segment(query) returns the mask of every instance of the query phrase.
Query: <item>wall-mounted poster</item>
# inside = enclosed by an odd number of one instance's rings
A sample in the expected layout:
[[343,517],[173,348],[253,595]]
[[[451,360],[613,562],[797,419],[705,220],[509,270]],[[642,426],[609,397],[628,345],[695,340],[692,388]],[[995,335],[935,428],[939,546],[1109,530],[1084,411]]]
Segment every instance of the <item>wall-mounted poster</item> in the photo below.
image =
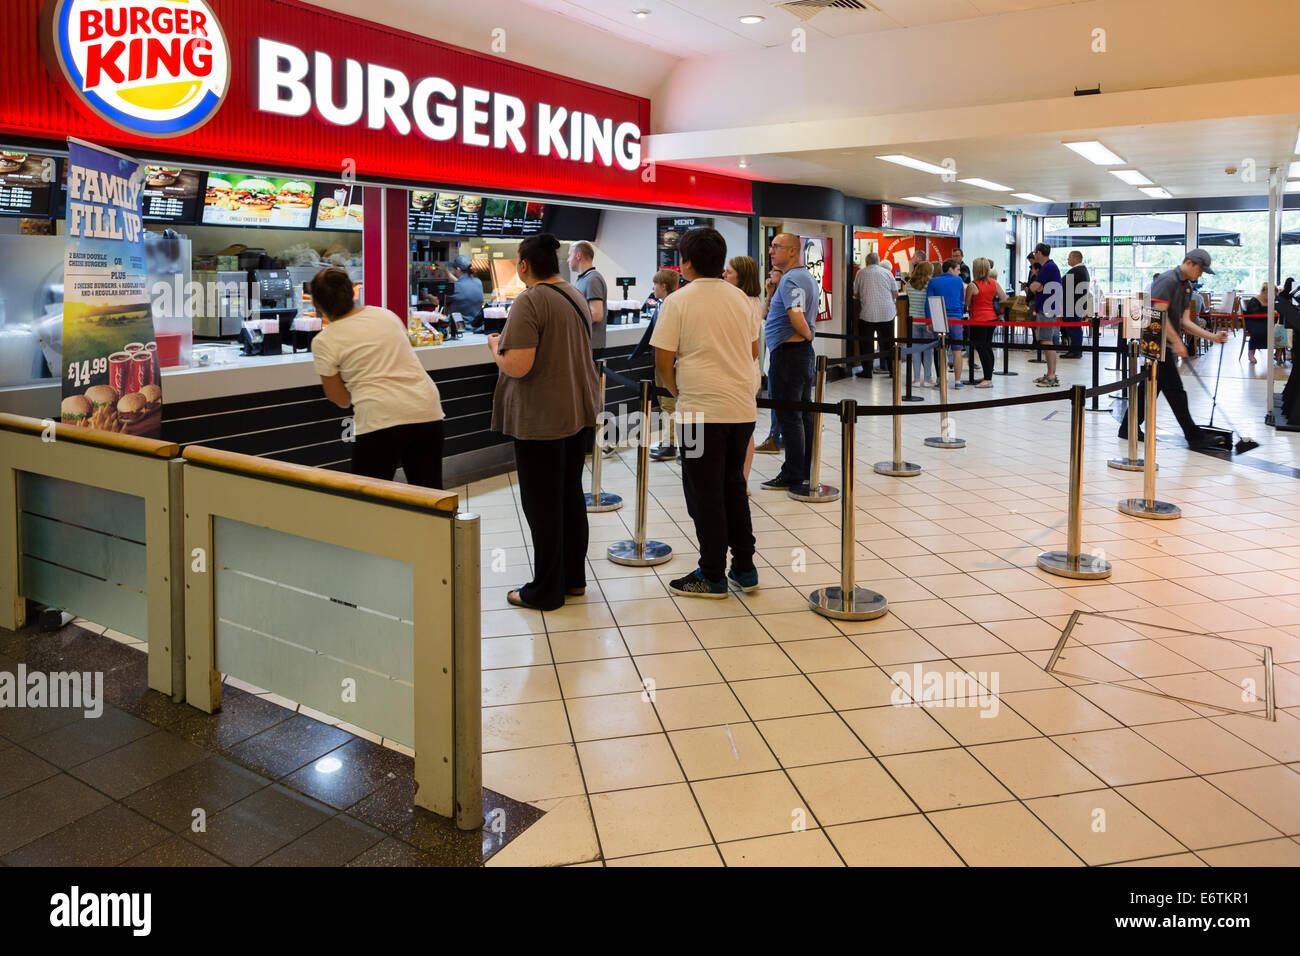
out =
[[64,276],[62,423],[69,425],[157,438],[161,430],[162,406],[161,380],[147,283],[142,202],[146,184],[146,167],[123,155],[69,139],[66,254]]
[[801,237],[802,261],[821,288],[822,292],[816,321],[820,322],[829,321],[832,316],[833,263],[833,240],[825,237]]
[[676,245],[683,234],[693,228],[704,227],[713,228],[714,222],[713,218],[697,217],[660,217],[657,221],[657,258],[658,268],[680,271],[681,259]]

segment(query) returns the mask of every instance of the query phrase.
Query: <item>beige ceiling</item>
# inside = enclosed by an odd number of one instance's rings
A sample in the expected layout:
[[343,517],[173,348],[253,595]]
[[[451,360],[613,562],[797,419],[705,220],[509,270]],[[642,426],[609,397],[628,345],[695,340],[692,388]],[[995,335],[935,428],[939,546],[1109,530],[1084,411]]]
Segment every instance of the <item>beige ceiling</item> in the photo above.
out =
[[[792,29],[803,26],[812,38],[836,38],[997,15],[1009,12],[1065,5],[1089,0],[861,0],[866,10],[823,9],[805,20],[783,7],[782,0],[524,0],[529,4],[607,32],[681,57],[742,51],[790,43]],[[767,19],[758,25],[741,25],[740,16],[761,15]],[[640,19],[632,13],[634,9],[650,10],[650,15]]]

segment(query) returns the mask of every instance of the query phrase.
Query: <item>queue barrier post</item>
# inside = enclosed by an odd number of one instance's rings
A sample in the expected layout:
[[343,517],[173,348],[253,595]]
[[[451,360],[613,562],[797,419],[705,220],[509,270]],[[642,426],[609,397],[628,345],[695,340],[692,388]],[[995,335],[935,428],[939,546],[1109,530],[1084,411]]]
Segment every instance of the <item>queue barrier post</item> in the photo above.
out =
[[841,584],[812,591],[808,598],[809,607],[816,613],[831,619],[861,621],[882,617],[888,610],[887,598],[876,592],[855,585],[855,547],[856,543],[854,489],[856,402],[850,399],[840,402],[840,417],[842,425],[842,480],[844,492],[841,498],[842,524],[842,553]]
[[603,361],[598,363],[599,379],[599,400],[600,418],[593,443],[592,462],[592,491],[584,496],[588,513],[602,513],[622,509],[623,499],[618,495],[602,492],[601,486],[603,451],[607,438],[606,397],[606,367]]
[[648,424],[650,420],[652,383],[644,379],[641,384],[640,421],[637,463],[637,501],[635,538],[614,543],[607,550],[607,557],[614,564],[642,567],[663,564],[672,558],[672,548],[663,542],[646,540],[646,529],[648,494],[649,450],[649,431]]
[[[1156,467],[1155,454],[1156,392],[1157,362],[1148,361],[1147,366],[1145,430],[1144,437],[1144,493],[1142,498],[1125,499],[1118,503],[1118,509],[1121,513],[1134,517],[1161,520],[1169,520],[1181,517],[1181,509],[1176,505],[1156,499],[1155,480]],[[1131,422],[1129,433],[1131,440],[1135,433]]]
[[[1097,389],[1099,385],[1100,361],[1100,317],[1093,315],[1090,320],[1092,344],[1092,388]],[[1101,411],[1098,400],[1100,395],[1093,393],[1091,400],[1090,411]]]
[[[958,449],[966,447],[966,440],[954,436],[953,421],[949,412],[941,412],[941,434],[936,437],[929,437],[923,440],[926,446],[947,449]],[[948,400],[946,370],[947,353],[945,333],[939,333],[935,359],[935,365],[938,376],[940,392],[940,405],[947,405]]]
[[[1125,471],[1142,471],[1145,467],[1143,459],[1139,458],[1137,449],[1139,392],[1137,381],[1129,387],[1127,418],[1128,446],[1127,457],[1110,459],[1107,464],[1109,468]],[[1138,340],[1129,340],[1128,368],[1138,368]]]
[[[925,401],[922,396],[912,394],[913,376],[913,361],[909,355],[905,372],[906,391],[901,401],[914,402]],[[909,348],[915,348],[913,325],[913,320],[909,312],[906,328]]]
[[[821,423],[821,411],[814,413],[814,425],[812,439],[810,474],[808,481],[789,489],[787,493],[790,498],[800,501],[814,503],[834,501],[840,497],[840,490],[820,483]],[[823,402],[826,371],[826,356],[817,356],[816,363],[814,402],[819,405]]]
[[1012,325],[1002,325],[1003,331],[1003,357],[1002,370],[994,373],[995,374],[1005,376],[1015,376],[1020,373],[1009,370],[1009,360]]
[[1067,544],[1067,550],[1039,553],[1036,566],[1049,573],[1066,578],[1092,580],[1108,578],[1113,568],[1101,555],[1082,555],[1082,468],[1084,445],[1085,388],[1077,385],[1071,389],[1071,436]]
[[[897,412],[892,416],[893,426],[893,457],[892,461],[874,463],[873,470],[878,474],[897,477],[910,477],[920,474],[922,470],[920,465],[902,460],[902,433],[901,417]],[[900,380],[896,373],[893,379],[893,402],[896,410],[900,403]],[[893,358],[896,368],[900,358],[901,349],[896,343],[893,350]]]

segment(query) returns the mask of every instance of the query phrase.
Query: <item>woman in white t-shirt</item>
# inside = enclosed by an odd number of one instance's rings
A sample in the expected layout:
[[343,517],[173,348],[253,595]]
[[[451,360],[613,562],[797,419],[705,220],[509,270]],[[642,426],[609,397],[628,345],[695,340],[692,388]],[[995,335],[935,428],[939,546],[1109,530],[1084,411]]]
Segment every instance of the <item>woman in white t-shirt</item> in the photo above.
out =
[[[723,278],[729,283],[738,287],[747,297],[753,317],[755,333],[761,343],[766,314],[763,298],[763,289],[759,277],[759,269],[754,259],[748,256],[738,256],[731,258],[724,269]],[[750,475],[754,452],[754,442],[751,434],[744,465],[744,474],[747,483]],[[754,360],[754,390],[756,395],[760,391],[762,376],[762,358],[757,356]]]
[[313,278],[310,291],[316,311],[329,322],[311,343],[315,368],[320,374],[326,397],[341,408],[354,408],[353,475],[392,480],[400,463],[409,484],[433,488],[442,488],[443,412],[437,387],[416,357],[401,318],[385,309],[355,305],[353,280],[341,269],[324,269]]

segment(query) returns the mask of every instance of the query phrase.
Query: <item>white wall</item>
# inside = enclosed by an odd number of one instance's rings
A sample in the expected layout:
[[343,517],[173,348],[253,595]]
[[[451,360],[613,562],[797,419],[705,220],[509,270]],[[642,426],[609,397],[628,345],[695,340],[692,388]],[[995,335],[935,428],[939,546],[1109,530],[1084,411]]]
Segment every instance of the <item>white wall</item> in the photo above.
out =
[[[632,299],[643,299],[651,293],[651,279],[658,270],[656,222],[660,215],[669,216],[671,212],[658,213],[608,209],[603,212],[595,243],[595,266],[605,278],[612,296],[618,292],[614,280],[619,276],[634,276],[638,281],[629,294]],[[723,236],[727,243],[728,257],[749,254],[747,220],[741,218],[714,216],[714,226]]]
[[962,208],[961,246],[964,256],[964,261],[968,264],[978,257],[990,258],[998,264],[1005,255],[1008,212],[1000,207],[977,206]]

